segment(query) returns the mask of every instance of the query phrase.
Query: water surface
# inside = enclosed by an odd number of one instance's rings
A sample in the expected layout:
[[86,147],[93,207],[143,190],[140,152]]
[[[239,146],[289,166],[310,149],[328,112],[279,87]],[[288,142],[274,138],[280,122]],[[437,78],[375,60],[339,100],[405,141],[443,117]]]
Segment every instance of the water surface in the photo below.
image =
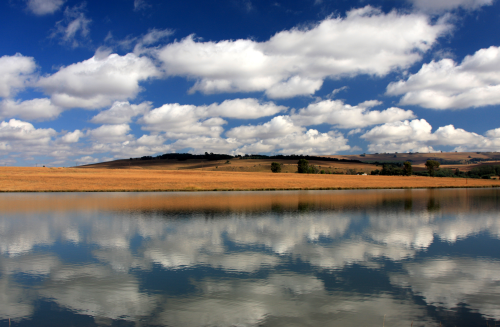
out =
[[493,326],[500,321],[500,189],[441,189],[437,190],[408,190],[158,193],[96,193],[0,194],[0,326],[26,326],[412,326]]

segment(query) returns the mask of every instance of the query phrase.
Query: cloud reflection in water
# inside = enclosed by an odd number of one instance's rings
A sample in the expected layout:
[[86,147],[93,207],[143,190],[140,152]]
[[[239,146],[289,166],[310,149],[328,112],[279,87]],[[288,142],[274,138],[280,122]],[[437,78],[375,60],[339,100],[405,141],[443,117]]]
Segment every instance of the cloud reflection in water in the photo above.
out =
[[[479,247],[474,255],[446,253],[436,247],[438,243],[453,245],[480,235],[497,244],[500,238],[500,219],[498,215],[497,190],[416,190],[400,191],[257,192],[177,194],[63,194],[41,195],[34,194],[4,195],[0,198],[0,209],[5,213],[0,219],[0,258],[1,276],[0,319],[28,320],[37,310],[36,301],[50,301],[73,313],[102,319],[123,320],[161,325],[276,326],[311,325],[326,323],[359,326],[383,320],[401,325],[439,325],[439,317],[430,315],[426,305],[452,310],[461,302],[490,319],[500,320],[500,313],[494,304],[499,302],[500,257],[485,256]],[[424,298],[426,306],[416,300],[415,296]]]

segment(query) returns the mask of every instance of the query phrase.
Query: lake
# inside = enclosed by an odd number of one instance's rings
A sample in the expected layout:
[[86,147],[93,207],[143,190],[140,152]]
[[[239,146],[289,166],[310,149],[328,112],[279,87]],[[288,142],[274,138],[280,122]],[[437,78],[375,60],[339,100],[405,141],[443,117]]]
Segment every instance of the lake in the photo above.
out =
[[46,193],[0,194],[0,326],[151,326],[488,326],[500,325],[500,189],[422,189],[404,190],[155,193]]

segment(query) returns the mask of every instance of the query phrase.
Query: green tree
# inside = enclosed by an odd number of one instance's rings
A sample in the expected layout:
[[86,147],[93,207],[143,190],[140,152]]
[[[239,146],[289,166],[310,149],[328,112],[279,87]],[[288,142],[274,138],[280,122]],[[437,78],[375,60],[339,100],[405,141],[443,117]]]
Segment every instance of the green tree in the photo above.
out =
[[405,163],[404,161],[403,172],[404,170],[404,175],[409,176],[413,175],[412,174],[412,166],[411,162],[407,161]]
[[428,171],[430,176],[434,177],[435,176],[435,172],[438,168],[439,169],[440,164],[438,161],[432,160],[427,160],[425,164],[426,167]]
[[308,160],[304,159],[299,159],[298,164],[298,173],[308,173],[309,171],[309,164]]
[[272,162],[271,165],[271,170],[273,173],[277,173],[281,172],[282,166],[281,164],[276,162]]

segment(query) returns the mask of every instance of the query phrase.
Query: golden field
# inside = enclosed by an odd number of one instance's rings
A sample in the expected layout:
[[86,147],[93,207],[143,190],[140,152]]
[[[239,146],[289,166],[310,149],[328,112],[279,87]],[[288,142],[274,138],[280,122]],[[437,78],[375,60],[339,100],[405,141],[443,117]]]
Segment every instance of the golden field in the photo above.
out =
[[240,190],[287,190],[344,189],[441,188],[470,187],[500,187],[500,181],[494,180],[419,177],[383,176],[333,175],[313,175],[290,173],[261,173],[222,171],[181,170],[127,169],[73,168],[42,168],[20,167],[0,167],[0,192],[64,192],[161,191],[207,191]]

